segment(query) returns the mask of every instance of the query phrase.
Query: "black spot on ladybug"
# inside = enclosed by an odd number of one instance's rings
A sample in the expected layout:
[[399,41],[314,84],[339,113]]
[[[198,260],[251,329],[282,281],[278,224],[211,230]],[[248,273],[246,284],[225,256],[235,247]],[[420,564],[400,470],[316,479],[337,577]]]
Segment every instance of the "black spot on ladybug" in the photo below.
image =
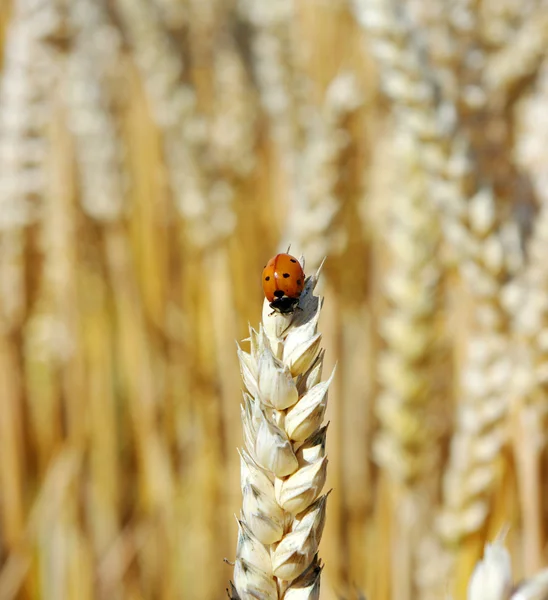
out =
[[270,276],[266,276],[265,279],[265,281],[269,281],[270,280]]
[[274,296],[277,298],[282,298],[284,296],[284,292],[281,290],[277,290],[274,292]]
[[301,284],[301,280],[299,278],[297,281],[297,285],[300,285]]
[[297,260],[292,258],[291,260],[290,258],[290,262],[295,263],[297,262]]
[[283,277],[285,278],[289,278],[290,276],[290,274],[288,273],[283,273]]

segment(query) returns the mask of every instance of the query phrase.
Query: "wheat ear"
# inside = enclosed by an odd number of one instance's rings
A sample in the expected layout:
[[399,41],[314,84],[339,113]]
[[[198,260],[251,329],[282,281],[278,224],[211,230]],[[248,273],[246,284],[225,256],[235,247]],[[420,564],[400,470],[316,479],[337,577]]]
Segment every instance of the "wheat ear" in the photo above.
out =
[[237,348],[245,390],[241,412],[244,433],[245,449],[240,450],[241,462],[242,511],[238,520],[239,534],[231,598],[242,600],[315,600],[319,598],[321,566],[317,553],[325,520],[327,494],[320,495],[325,482],[327,462],[325,451],[326,429],[322,422],[326,408],[328,391],[333,375],[326,381],[320,382],[324,352],[320,348],[321,334],[316,330],[323,300],[313,294],[321,268],[307,280],[296,311],[293,315],[272,314],[268,301],[264,302],[262,323],[258,332],[250,328],[250,353]]

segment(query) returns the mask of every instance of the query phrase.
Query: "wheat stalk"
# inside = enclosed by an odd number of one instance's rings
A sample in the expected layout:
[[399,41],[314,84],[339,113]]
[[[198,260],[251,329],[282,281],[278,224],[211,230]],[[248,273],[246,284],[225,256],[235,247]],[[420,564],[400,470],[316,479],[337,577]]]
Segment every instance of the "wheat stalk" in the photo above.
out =
[[245,390],[241,413],[244,432],[245,448],[241,450],[241,483],[243,498],[234,576],[235,591],[231,597],[240,599],[289,600],[319,599],[321,565],[317,552],[324,525],[327,495],[320,495],[325,482],[327,462],[325,447],[327,426],[321,427],[327,401],[327,394],[333,375],[326,381],[320,382],[324,352],[320,349],[321,335],[317,330],[322,300],[313,294],[321,267],[316,274],[308,278],[296,312],[288,316],[272,314],[268,302],[264,303],[262,324],[258,332],[250,328],[251,352],[238,351]]

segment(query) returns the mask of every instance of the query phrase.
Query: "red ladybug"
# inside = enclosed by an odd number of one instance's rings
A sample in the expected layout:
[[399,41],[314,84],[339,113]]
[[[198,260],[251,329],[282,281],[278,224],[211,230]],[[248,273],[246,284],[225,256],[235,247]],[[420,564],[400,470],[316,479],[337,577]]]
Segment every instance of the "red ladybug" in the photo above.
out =
[[291,314],[295,310],[304,287],[305,275],[301,266],[296,258],[288,254],[278,254],[270,259],[264,268],[262,278],[264,294],[269,302],[272,309],[282,314]]

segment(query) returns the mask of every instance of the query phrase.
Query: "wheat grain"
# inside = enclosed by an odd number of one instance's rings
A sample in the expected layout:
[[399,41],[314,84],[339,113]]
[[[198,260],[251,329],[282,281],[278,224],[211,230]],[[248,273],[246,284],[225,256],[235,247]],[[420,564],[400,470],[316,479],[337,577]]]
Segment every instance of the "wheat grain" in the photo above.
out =
[[320,348],[321,334],[316,331],[322,302],[313,293],[320,270],[308,278],[296,312],[289,316],[272,314],[268,302],[264,303],[262,324],[259,331],[250,330],[251,352],[238,351],[245,389],[242,410],[245,446],[241,451],[241,481],[243,502],[239,525],[239,536],[234,574],[235,587],[241,600],[253,598],[276,599],[318,599],[321,567],[317,554],[324,524],[327,495],[320,496],[325,481],[327,462],[325,451],[326,427],[321,426],[327,403],[327,391],[333,375],[326,381],[320,382],[324,353]]

